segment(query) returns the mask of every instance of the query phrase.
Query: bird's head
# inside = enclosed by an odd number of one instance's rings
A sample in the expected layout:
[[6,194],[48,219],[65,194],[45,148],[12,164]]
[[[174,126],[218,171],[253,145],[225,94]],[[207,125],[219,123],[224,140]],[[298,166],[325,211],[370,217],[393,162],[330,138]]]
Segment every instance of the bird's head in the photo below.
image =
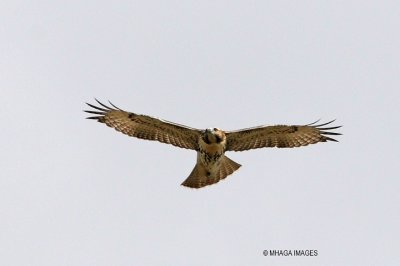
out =
[[208,128],[204,131],[203,138],[204,142],[208,144],[219,143],[220,143],[226,139],[225,133],[221,130],[218,128]]

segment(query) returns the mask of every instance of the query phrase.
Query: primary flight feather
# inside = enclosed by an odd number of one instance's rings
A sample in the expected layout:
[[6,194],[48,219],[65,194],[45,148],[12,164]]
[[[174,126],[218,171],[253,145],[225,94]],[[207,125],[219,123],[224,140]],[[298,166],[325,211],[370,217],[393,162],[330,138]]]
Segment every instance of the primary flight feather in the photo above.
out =
[[225,151],[242,151],[266,147],[290,148],[304,146],[320,142],[333,141],[337,141],[332,136],[342,134],[331,131],[342,126],[327,126],[335,120],[322,124],[316,124],[317,122],[306,125],[291,125],[261,126],[233,131],[223,131],[217,128],[209,128],[205,130],[196,129],[157,118],[125,111],[117,107],[110,102],[111,108],[95,99],[100,106],[97,106],[87,103],[94,110],[86,110],[85,112],[96,115],[87,118],[94,119],[129,136],[149,140],[153,140],[183,148],[190,149],[197,151],[197,161],[195,166],[189,176],[181,185],[194,188],[199,188],[216,183],[225,178],[238,169],[241,165],[231,160],[225,155]]

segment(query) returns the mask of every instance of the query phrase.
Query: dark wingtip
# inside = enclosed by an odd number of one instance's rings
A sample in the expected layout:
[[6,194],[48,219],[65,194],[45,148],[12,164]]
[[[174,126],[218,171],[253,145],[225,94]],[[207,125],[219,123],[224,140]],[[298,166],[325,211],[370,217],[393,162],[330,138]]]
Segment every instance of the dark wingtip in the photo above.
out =
[[333,138],[327,137],[325,135],[325,139],[328,141],[339,142],[339,141]]
[[86,117],[86,119],[88,119],[97,120],[101,118],[100,116],[93,116],[91,117]]
[[117,107],[109,101],[108,101],[112,107],[116,108],[114,109],[106,105],[101,102],[96,98],[94,98],[95,100],[100,106],[98,106],[91,104],[87,102],[85,102],[88,106],[94,109],[101,110],[99,111],[107,112],[111,110],[118,110],[123,111],[123,110]]
[[85,102],[88,106],[94,109],[95,110],[82,110],[85,112],[91,114],[98,115],[96,116],[92,116],[85,118],[87,119],[91,119],[96,120],[99,122],[104,122],[104,116],[110,111],[115,110],[102,103],[96,98],[94,98],[95,100],[100,106],[98,106]]
[[121,109],[116,106],[109,100],[108,101],[110,105],[118,110],[122,111],[122,109]]
[[95,98],[96,102],[108,110],[109,110],[113,109],[108,106],[104,104]]
[[321,127],[332,123],[337,120],[335,119],[333,120],[332,120],[328,122],[322,124],[316,125],[312,125],[315,127]]
[[319,122],[321,119],[316,120],[315,122],[308,124],[305,125],[307,126],[311,126]]
[[326,131],[320,131],[321,134],[326,135],[343,135],[340,133]]
[[343,126],[337,126],[323,127],[330,124],[336,121],[336,119],[335,119],[328,122],[316,125],[316,122],[309,124],[311,126],[318,130],[319,132],[323,137],[323,141],[332,141],[337,142],[339,141],[335,139],[327,136],[336,136],[343,135],[342,133],[332,132],[329,130],[333,130],[341,128]]

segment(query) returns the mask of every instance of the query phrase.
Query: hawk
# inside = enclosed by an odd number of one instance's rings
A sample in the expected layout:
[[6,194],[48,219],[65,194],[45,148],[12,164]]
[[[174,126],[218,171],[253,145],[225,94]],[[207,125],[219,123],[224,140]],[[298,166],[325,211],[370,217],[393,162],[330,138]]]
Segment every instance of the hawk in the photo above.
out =
[[93,110],[85,110],[85,112],[96,115],[86,118],[96,120],[129,136],[147,140],[151,140],[173,145],[182,148],[194,150],[197,152],[197,161],[192,171],[187,178],[181,185],[193,188],[199,188],[216,183],[225,178],[237,170],[241,165],[228,158],[225,154],[226,151],[242,151],[266,147],[291,148],[305,146],[316,143],[321,142],[333,141],[338,142],[332,136],[342,134],[331,131],[342,127],[340,126],[327,126],[336,120],[321,124],[315,124],[319,121],[305,125],[278,125],[270,126],[266,125],[232,131],[224,131],[218,128],[208,128],[204,130],[189,127],[157,118],[125,111],[117,107],[110,102],[111,108],[95,99],[100,106],[96,106],[88,103],[86,104]]

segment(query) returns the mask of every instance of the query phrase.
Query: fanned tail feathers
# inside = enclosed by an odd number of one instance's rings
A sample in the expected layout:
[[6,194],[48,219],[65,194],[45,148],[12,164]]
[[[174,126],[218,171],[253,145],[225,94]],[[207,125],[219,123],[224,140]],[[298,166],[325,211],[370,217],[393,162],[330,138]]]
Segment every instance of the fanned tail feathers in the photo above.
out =
[[221,160],[220,169],[219,167],[218,171],[214,174],[207,172],[206,168],[201,163],[197,163],[189,176],[181,185],[188,187],[195,188],[199,188],[210,185],[214,184],[225,178],[241,167],[241,165],[237,163],[225,156]]

